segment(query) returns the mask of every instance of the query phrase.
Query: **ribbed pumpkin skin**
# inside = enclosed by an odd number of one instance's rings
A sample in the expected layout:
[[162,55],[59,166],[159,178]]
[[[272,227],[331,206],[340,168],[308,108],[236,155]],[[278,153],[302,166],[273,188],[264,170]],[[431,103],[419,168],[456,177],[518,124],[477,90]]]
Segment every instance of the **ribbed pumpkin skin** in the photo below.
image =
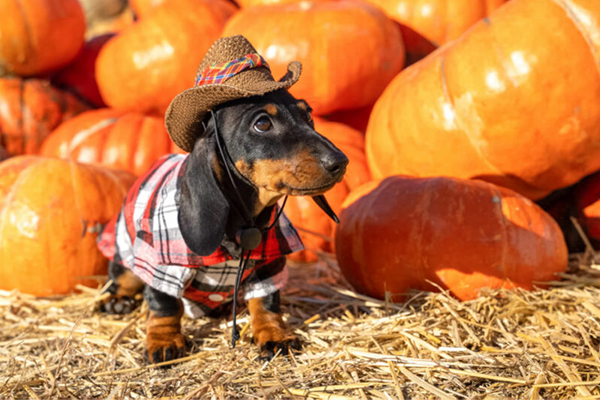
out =
[[[505,0],[368,0],[368,2],[382,8],[386,13],[390,17],[431,42],[436,46],[440,46],[459,37],[476,22],[484,18],[507,1]],[[405,40],[407,51],[417,50],[410,45],[416,42],[407,34],[409,40]]]
[[[489,23],[480,22],[460,39],[399,74],[376,103],[367,128],[366,147],[370,168],[375,178],[393,175],[476,177],[513,189],[533,199],[542,198],[553,190],[573,184],[586,175],[600,169],[600,148],[596,145],[600,139],[600,87],[599,67],[600,63],[600,29],[591,23],[600,19],[600,2],[589,0],[512,0],[492,14]],[[567,53],[569,57],[556,57]]]
[[107,273],[107,261],[96,247],[96,239],[100,228],[119,212],[125,195],[134,178],[131,174],[73,162],[35,156],[19,156],[0,163],[0,290],[18,289],[22,292],[40,296],[70,293],[76,284],[97,285],[95,280],[77,278],[84,276],[103,275]]
[[54,75],[51,80],[53,85],[72,92],[97,107],[104,107],[106,106],[100,94],[95,77],[95,70],[96,60],[101,49],[115,34],[105,34],[86,42],[82,50],[72,63],[71,63]]
[[350,194],[344,203],[340,217],[341,222],[336,232],[336,252],[340,268],[347,279],[358,292],[383,299],[386,291],[396,295],[395,300],[400,300],[409,289],[436,290],[427,280],[449,291],[463,301],[477,297],[481,288],[510,288],[519,287],[530,290],[540,282],[556,279],[554,273],[566,271],[568,254],[562,233],[554,220],[531,201],[509,190],[481,181],[472,181],[449,178],[417,178],[394,176],[381,181],[370,182]]
[[126,170],[138,176],[142,174],[160,157],[169,153],[182,152],[171,140],[166,131],[163,118],[134,113],[130,113],[109,109],[100,109],[84,113],[57,128],[43,144],[40,154],[46,156],[72,160],[83,163],[97,164],[112,168]]
[[54,88],[46,81],[33,79],[9,78],[0,78],[0,145],[4,146],[8,153],[12,155],[29,154],[37,154],[43,141],[48,134],[61,123],[88,109],[88,107],[83,104],[72,95]]
[[210,46],[220,35],[225,22],[235,10],[235,6],[225,0],[169,0],[156,9],[147,17],[123,31],[103,47],[97,60],[96,71],[96,79],[103,99],[111,108],[151,113],[163,114],[174,96],[193,85],[197,67]]
[[45,73],[59,68],[69,63],[77,54],[84,42],[85,24],[85,18],[82,8],[77,0],[1,0],[0,5],[0,77],[5,73],[11,73],[23,76],[28,76]]
[[[364,151],[364,137],[360,132],[340,123],[330,122],[316,117],[314,121],[316,130],[335,144],[350,159],[344,179],[325,195],[333,210],[338,214],[341,210],[341,206],[350,191],[370,180],[370,173],[367,166]],[[314,202],[310,197],[303,197],[289,196],[285,208],[286,214],[295,227],[308,230],[329,238],[334,238],[335,224]],[[309,262],[316,261],[318,258],[314,250],[333,252],[333,243],[322,237],[299,230],[299,233],[307,250],[291,254],[289,258],[296,261]]]
[[299,60],[303,65],[302,78],[289,90],[294,96],[307,100],[317,115],[323,115],[338,110],[359,108],[373,104],[389,82],[404,66],[404,48],[398,26],[379,10],[370,5],[351,0],[314,3],[310,2],[252,7],[240,10],[226,25],[222,36],[241,34],[248,38],[262,56],[267,60],[276,79],[286,74],[288,62]]

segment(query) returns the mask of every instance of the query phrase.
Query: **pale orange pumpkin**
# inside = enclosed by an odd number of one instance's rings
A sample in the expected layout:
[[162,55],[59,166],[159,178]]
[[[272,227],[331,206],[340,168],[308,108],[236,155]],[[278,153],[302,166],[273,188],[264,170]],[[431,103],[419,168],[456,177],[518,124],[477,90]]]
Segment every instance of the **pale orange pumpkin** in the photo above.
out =
[[225,22],[236,9],[232,4],[224,0],[169,0],[154,10],[150,15],[124,30],[116,37],[112,39],[102,48],[96,63],[96,79],[103,99],[111,108],[149,113],[155,113],[162,116],[174,96],[193,85],[197,67],[208,49],[220,35]]
[[[600,2],[587,0],[556,1],[536,0],[511,0],[459,39],[402,72],[392,81],[376,104],[370,118],[366,136],[366,149],[370,168],[375,178],[399,174],[422,176],[452,176],[462,178],[480,178],[515,190],[533,199],[539,199],[556,189],[568,186],[600,168],[600,107],[600,78],[598,63],[600,29],[596,23],[600,18]],[[566,53],[569,57],[556,57]]]
[[77,0],[3,0],[0,4],[0,76],[6,73],[24,76],[38,75],[52,71],[64,66],[74,59],[84,43],[85,19],[82,7]]
[[289,90],[294,96],[307,100],[317,115],[324,115],[338,110],[359,108],[372,105],[393,77],[402,69],[404,61],[404,47],[398,26],[381,11],[373,6],[353,0],[342,0],[326,2],[308,2],[250,7],[243,9],[233,16],[224,29],[223,36],[244,35],[268,62],[274,75],[278,79],[286,73],[288,63],[297,59],[303,63],[302,78]]
[[96,286],[97,281],[83,277],[107,274],[107,261],[96,247],[96,239],[103,226],[119,212],[126,192],[134,180],[134,176],[126,172],[51,158],[35,156],[18,156],[0,163],[0,289],[5,290],[17,289],[25,293],[41,296],[70,293],[77,284]]
[[165,128],[163,118],[156,117],[135,113],[128,113],[111,109],[100,109],[86,112],[58,127],[45,141],[40,151],[40,155],[74,160],[79,162],[97,164],[112,168],[122,169],[139,176],[145,172],[158,158],[166,154],[182,152],[171,140]]
[[510,190],[485,182],[441,177],[435,178],[415,178],[404,176],[393,176],[380,181],[370,182],[350,194],[344,203],[336,236],[336,252],[340,268],[349,282],[358,292],[384,300],[386,291],[396,295],[393,300],[401,300],[410,289],[436,291],[436,284],[462,300],[475,299],[483,288],[522,288],[530,290],[542,282],[554,280],[556,273],[565,271],[568,263],[568,252],[562,233],[554,220],[530,200]]
[[[344,179],[325,195],[334,212],[339,213],[341,209],[341,205],[350,191],[370,180],[370,173],[367,166],[364,151],[364,137],[360,132],[340,123],[327,121],[316,117],[314,121],[316,130],[335,144],[350,159]],[[307,262],[316,261],[318,257],[316,251],[333,252],[333,244],[332,240],[334,236],[335,224],[314,202],[310,197],[300,197],[290,196],[285,207],[286,214],[297,229],[307,250],[295,253],[288,257],[293,260]]]

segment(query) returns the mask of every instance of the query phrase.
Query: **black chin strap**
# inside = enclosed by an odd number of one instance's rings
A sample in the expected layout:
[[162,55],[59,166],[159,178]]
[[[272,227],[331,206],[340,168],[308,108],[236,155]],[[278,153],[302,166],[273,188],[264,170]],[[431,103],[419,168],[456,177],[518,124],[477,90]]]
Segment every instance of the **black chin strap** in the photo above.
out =
[[[230,163],[234,169],[235,165],[225,147],[221,142],[221,138],[215,113],[211,109],[211,113],[215,126],[215,136],[220,155],[226,170],[237,196],[238,201],[242,208],[242,215],[249,227],[241,229],[237,234],[237,240],[242,248],[234,289],[232,319],[232,347],[235,348],[236,344],[240,337],[237,327],[236,320],[236,308],[239,287],[252,250],[258,247],[261,243],[263,234],[256,226],[256,222],[246,205],[236,184],[229,165]],[[266,228],[265,232],[273,228],[281,215],[287,201],[287,195],[283,203],[271,225]]]

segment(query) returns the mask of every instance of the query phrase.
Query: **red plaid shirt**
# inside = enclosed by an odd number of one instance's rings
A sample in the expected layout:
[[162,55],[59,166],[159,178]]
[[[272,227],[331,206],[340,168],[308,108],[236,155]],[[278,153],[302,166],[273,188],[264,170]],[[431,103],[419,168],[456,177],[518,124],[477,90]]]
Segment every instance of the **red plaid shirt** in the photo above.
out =
[[[98,247],[105,256],[131,270],[147,284],[158,290],[175,297],[192,300],[194,304],[185,309],[194,316],[200,316],[217,307],[232,294],[241,250],[238,244],[226,239],[210,256],[200,256],[192,252],[185,243],[178,225],[177,217],[179,197],[179,184],[188,155],[177,154],[163,157],[156,162],[147,173],[139,178],[129,191],[120,214],[107,225],[99,238]],[[246,299],[265,296],[282,288],[287,280],[284,255],[303,249],[301,239],[283,212],[275,226],[263,235],[263,240],[257,248],[251,251],[249,263],[243,277],[243,287]],[[270,220],[272,224],[278,208],[274,206]]]

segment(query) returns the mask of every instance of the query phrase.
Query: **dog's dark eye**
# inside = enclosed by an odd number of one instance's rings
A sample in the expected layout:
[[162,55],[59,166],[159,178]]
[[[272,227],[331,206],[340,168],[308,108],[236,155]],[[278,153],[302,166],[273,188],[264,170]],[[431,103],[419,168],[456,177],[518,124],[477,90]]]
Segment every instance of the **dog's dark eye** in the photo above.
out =
[[262,116],[255,122],[254,127],[254,129],[259,132],[265,132],[271,129],[272,125],[271,121],[268,117],[264,116]]

